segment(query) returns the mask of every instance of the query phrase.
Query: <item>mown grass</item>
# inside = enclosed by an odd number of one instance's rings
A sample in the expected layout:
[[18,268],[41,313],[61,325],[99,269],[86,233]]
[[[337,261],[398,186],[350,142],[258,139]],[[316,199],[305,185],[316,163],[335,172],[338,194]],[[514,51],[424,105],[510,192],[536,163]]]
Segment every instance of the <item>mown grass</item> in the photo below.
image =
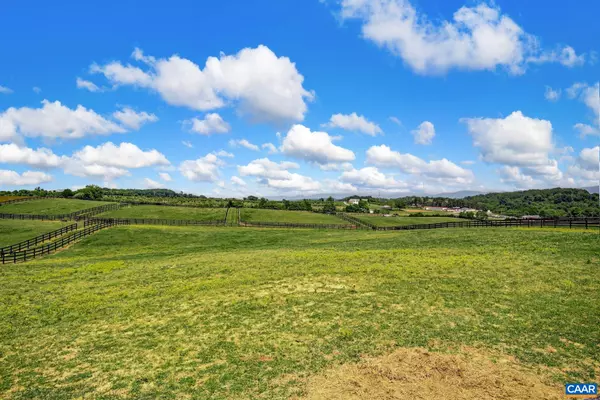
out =
[[471,346],[518,358],[527,367],[550,374],[558,381],[595,381],[600,363],[600,244],[598,233],[563,229],[445,229],[413,232],[331,231],[268,229],[128,226],[106,229],[53,256],[0,269],[0,397],[13,399],[122,398],[151,399],[237,399],[252,398],[281,399],[303,394],[306,377],[337,364],[358,361],[362,356],[387,353],[398,347],[433,347],[442,349]]
[[212,221],[224,221],[226,213],[226,208],[206,208],[184,207],[169,206],[147,205],[134,205],[124,207],[120,209],[102,213],[97,217],[125,218],[156,219],[185,220]]
[[388,217],[366,214],[350,214],[359,219],[377,226],[402,226],[418,224],[432,224],[446,222],[464,222],[468,220],[450,217],[395,217],[397,216]]
[[57,199],[36,199],[29,201],[14,203],[0,206],[0,213],[25,214],[50,215],[68,214],[74,212],[107,204],[111,204],[109,202],[68,199]]
[[18,243],[25,240],[30,239],[37,236],[60,228],[65,224],[59,221],[15,220],[8,220],[0,219],[0,247]]
[[316,213],[307,211],[295,211],[279,210],[259,209],[241,208],[241,215],[242,221],[250,223],[255,222],[270,222],[293,223],[316,224],[332,224],[345,225],[349,223],[333,215]]

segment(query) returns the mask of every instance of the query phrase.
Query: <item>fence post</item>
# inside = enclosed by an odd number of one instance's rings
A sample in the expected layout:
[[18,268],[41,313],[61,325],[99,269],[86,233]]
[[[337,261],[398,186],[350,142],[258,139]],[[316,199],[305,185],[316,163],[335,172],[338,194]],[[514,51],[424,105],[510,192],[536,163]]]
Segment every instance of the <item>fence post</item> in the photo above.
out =
[[587,231],[588,227],[588,220],[589,219],[585,218],[585,228]]

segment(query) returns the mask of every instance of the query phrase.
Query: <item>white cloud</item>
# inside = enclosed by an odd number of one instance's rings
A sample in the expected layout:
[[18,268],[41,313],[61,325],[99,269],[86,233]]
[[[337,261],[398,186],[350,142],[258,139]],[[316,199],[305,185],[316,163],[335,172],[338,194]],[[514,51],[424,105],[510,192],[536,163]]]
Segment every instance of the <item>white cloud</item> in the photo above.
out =
[[403,126],[403,125],[400,119],[394,116],[390,116],[392,117],[389,117],[390,121],[394,122],[397,125],[401,127]]
[[142,125],[148,122],[154,122],[158,121],[158,117],[156,115],[145,112],[139,112],[139,113],[128,107],[124,107],[122,110],[114,112],[113,116],[116,120],[120,121],[122,125],[134,130],[139,130]]
[[269,155],[270,154],[274,154],[278,153],[278,151],[275,145],[271,143],[265,143],[260,146],[264,149],[267,149]]
[[30,137],[63,138],[80,138],[86,135],[108,135],[114,133],[126,133],[125,129],[115,123],[80,105],[74,111],[63,105],[58,101],[50,102],[44,99],[42,108],[34,109],[26,107],[18,108],[11,107],[0,114],[0,141],[13,140],[19,135]]
[[448,183],[470,183],[474,177],[472,171],[463,168],[446,159],[434,160],[427,162],[411,154],[404,154],[391,150],[387,145],[371,146],[366,152],[367,158],[367,163],[382,167],[390,167],[399,169],[403,172],[408,174],[420,176],[432,179],[441,179]]
[[581,151],[579,156],[578,161],[582,168],[592,171],[598,171],[600,167],[600,146],[597,146],[593,148],[585,148]]
[[215,153],[214,154],[220,157],[234,158],[234,154],[228,152],[223,150],[221,150]]
[[553,150],[552,133],[552,124],[548,121],[526,117],[520,111],[516,111],[505,118],[463,118],[460,122],[465,122],[474,140],[474,145],[480,149],[482,158],[485,162],[521,166],[545,165],[548,160],[548,153]]
[[556,90],[552,89],[550,86],[546,86],[545,94],[545,98],[546,100],[554,102],[559,100],[561,95],[561,91],[560,89]]
[[493,70],[500,66],[515,74],[524,72],[527,62],[558,62],[568,66],[578,65],[583,61],[582,56],[577,56],[572,48],[567,46],[557,51],[547,52],[539,50],[538,39],[527,33],[507,15],[503,15],[498,7],[482,3],[474,7],[462,7],[454,13],[452,21],[431,22],[426,15],[418,13],[408,0],[342,0],[341,15],[343,19],[357,18],[363,22],[362,29],[363,37],[373,41],[403,59],[405,63],[415,71],[422,74],[435,73],[443,73],[451,69],[480,70]]
[[471,160],[463,160],[465,161],[461,161],[460,164],[465,165],[472,165],[476,163],[475,161]]
[[51,149],[43,148],[33,149],[25,147],[21,147],[12,143],[8,144],[0,145],[0,163],[13,164],[24,164],[41,168],[48,168],[59,167],[66,159],[66,157],[61,157],[54,154]]
[[42,183],[46,183],[52,181],[52,176],[42,172],[34,171],[26,171],[21,174],[11,170],[0,170],[0,185],[7,186],[37,185]]
[[406,182],[398,181],[391,176],[387,176],[375,167],[366,167],[359,170],[355,169],[343,172],[340,178],[342,182],[348,183],[354,185],[365,188],[374,189],[382,188],[391,189],[399,189],[399,190],[408,188],[408,184]]
[[302,125],[294,125],[288,132],[283,141],[280,150],[286,155],[304,160],[321,164],[325,164],[331,162],[342,162],[353,161],[355,157],[354,153],[350,150],[337,146],[332,143],[332,137],[325,132],[311,132],[310,129]]
[[320,163],[319,168],[324,171],[349,171],[353,169],[353,167],[351,163],[347,162],[343,163],[333,163],[321,164]]
[[537,182],[530,176],[526,175],[522,173],[519,167],[503,166],[498,171],[501,178],[501,182],[504,183],[511,184],[520,188],[528,188],[536,186]]
[[565,46],[556,50],[546,51],[534,56],[528,57],[527,61],[533,63],[559,63],[565,66],[569,67],[580,66],[585,63],[585,55],[577,55],[574,49],[570,46]]
[[192,143],[188,141],[183,141],[181,142],[185,147],[192,148],[194,147]]
[[42,89],[36,86],[32,88],[33,92],[37,94],[38,94],[42,92]]
[[573,128],[579,132],[581,137],[583,138],[587,136],[600,136],[600,129],[590,125],[582,123],[578,123],[573,126]]
[[169,165],[170,163],[163,154],[154,149],[147,151],[142,150],[134,144],[124,142],[117,146],[110,141],[96,147],[86,146],[74,154],[73,158],[78,160],[85,164],[90,165],[94,164],[104,166],[109,166],[123,168],[139,168],[157,165]]
[[169,173],[163,172],[158,173],[158,174],[160,178],[161,179],[166,182],[170,182],[172,181],[172,177],[168,174]]
[[567,171],[569,175],[579,180],[580,186],[587,185],[597,185],[600,180],[600,145],[593,148],[585,148],[581,151],[574,164],[569,167]]
[[229,145],[233,147],[243,147],[253,151],[258,151],[260,150],[258,146],[249,142],[248,140],[244,139],[239,139],[233,140],[233,139],[229,141]]
[[144,178],[144,187],[148,189],[157,189],[166,187],[161,183],[153,180],[149,178]]
[[92,82],[87,80],[82,79],[78,77],[77,76],[76,82],[76,86],[81,89],[85,89],[91,92],[98,92],[102,91],[102,89]]
[[286,191],[292,190],[297,191],[307,191],[312,192],[317,191],[321,189],[321,184],[310,177],[302,175],[295,173],[291,173],[288,177],[288,179],[275,179],[267,178],[267,185],[273,188]]
[[206,115],[204,119],[192,118],[191,120],[187,120],[183,123],[191,125],[190,132],[197,133],[203,135],[209,135],[215,133],[228,133],[231,129],[230,125],[222,119],[220,115],[216,113],[211,113]]
[[101,179],[105,182],[109,182],[120,177],[130,175],[129,171],[126,169],[112,166],[108,166],[97,164],[86,164],[77,159],[71,159],[64,165],[64,173],[80,177]]
[[367,120],[364,116],[360,116],[354,112],[351,114],[346,115],[342,114],[336,114],[332,115],[329,122],[322,125],[323,127],[338,128],[351,131],[361,132],[371,136],[375,136],[383,133],[382,129],[377,124]]
[[219,166],[222,165],[222,161],[214,154],[207,154],[206,156],[193,160],[186,160],[181,163],[179,167],[180,173],[186,178],[191,181],[206,182],[216,182],[219,178]]
[[13,93],[13,89],[12,91],[10,88],[0,85],[0,94],[9,94]]
[[288,169],[298,169],[299,165],[292,162],[285,162],[277,163],[272,161],[267,158],[260,159],[254,160],[245,166],[238,166],[238,171],[241,176],[253,176],[261,178],[286,179],[290,176]]
[[132,55],[135,60],[143,62],[148,66],[148,72],[131,65],[125,65],[115,62],[102,66],[92,65],[91,72],[101,73],[115,85],[133,85],[154,90],[169,104],[188,107],[197,110],[210,110],[219,108],[231,103],[237,104],[239,113],[250,115],[255,120],[268,121],[303,120],[307,107],[305,100],[312,100],[314,95],[302,87],[304,79],[289,58],[276,56],[268,47],[261,45],[256,48],[246,48],[234,55],[221,54],[220,58],[209,57],[203,70],[191,60],[174,55],[167,59],[145,56],[140,49],[136,49]]
[[242,179],[236,176],[232,176],[230,179],[231,183],[235,185],[241,186],[245,186],[247,185],[246,182]]
[[414,137],[415,144],[427,145],[431,145],[432,141],[435,136],[435,129],[433,124],[428,121],[423,121],[416,130],[411,131],[411,133]]

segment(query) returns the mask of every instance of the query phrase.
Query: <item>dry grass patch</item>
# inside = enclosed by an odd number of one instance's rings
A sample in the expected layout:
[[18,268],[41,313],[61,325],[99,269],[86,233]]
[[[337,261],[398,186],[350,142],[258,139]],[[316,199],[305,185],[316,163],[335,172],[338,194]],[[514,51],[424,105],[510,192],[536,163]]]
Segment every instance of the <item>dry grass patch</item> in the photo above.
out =
[[491,399],[563,399],[562,386],[548,383],[549,379],[521,366],[514,358],[496,358],[475,349],[463,349],[460,354],[449,354],[430,352],[423,348],[402,348],[390,354],[381,357],[367,358],[356,364],[345,364],[308,380],[306,399],[314,400],[321,399],[333,400],[408,399],[484,400]]

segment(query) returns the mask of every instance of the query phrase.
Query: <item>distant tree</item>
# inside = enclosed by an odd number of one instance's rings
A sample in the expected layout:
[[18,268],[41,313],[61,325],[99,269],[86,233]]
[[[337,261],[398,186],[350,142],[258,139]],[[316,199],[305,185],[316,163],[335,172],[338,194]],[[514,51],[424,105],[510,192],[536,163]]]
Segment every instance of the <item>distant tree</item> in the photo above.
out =
[[74,193],[71,189],[64,189],[62,192],[62,197],[67,198],[73,197]]
[[331,196],[329,197],[328,197],[323,208],[323,212],[326,213],[335,213],[336,211],[335,203],[333,198]]

